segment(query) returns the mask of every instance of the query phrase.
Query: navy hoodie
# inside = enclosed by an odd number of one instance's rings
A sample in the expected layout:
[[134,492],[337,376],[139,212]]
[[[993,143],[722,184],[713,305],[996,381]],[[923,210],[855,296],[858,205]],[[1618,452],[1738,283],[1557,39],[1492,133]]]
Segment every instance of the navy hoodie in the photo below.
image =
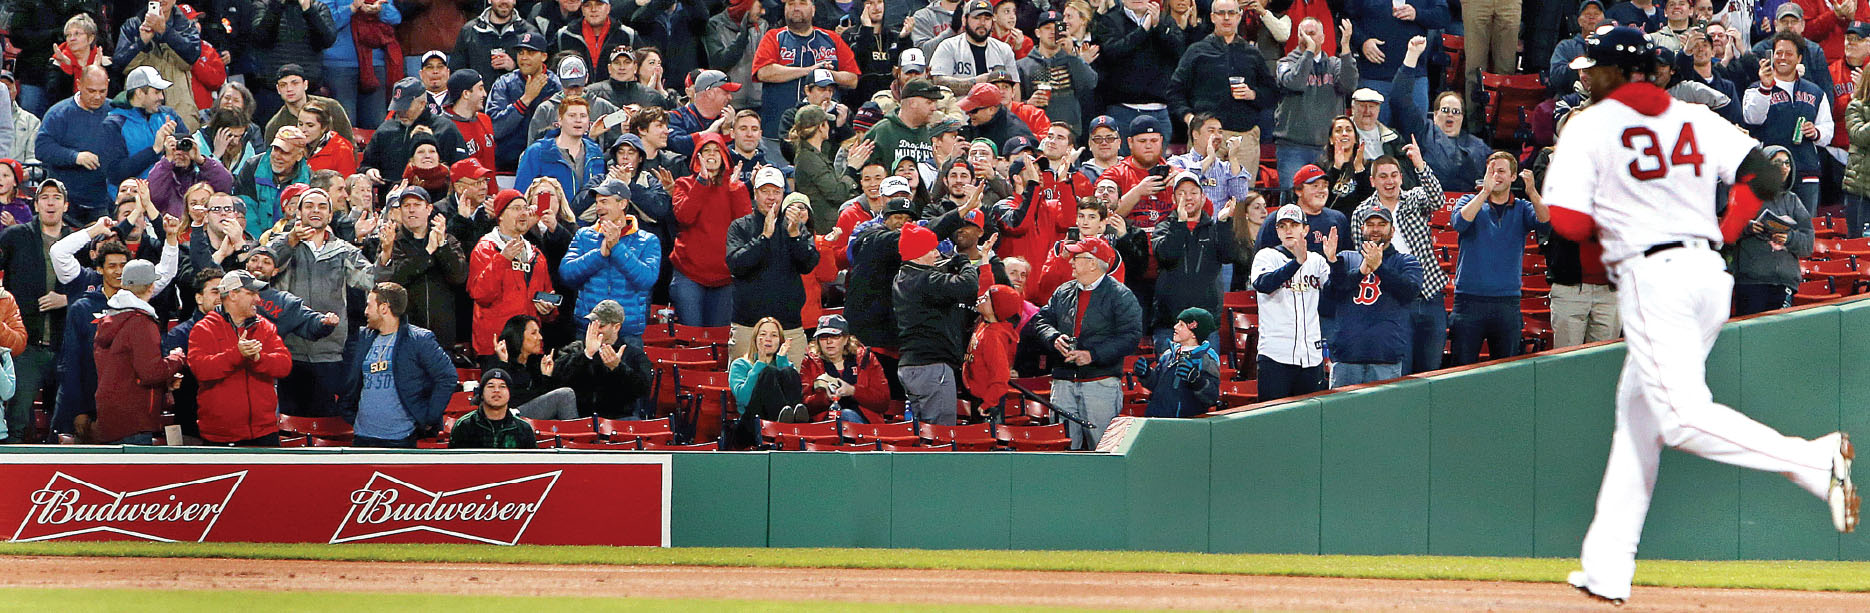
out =
[[1332,266],[1332,277],[1325,290],[1327,301],[1336,305],[1338,332],[1328,340],[1331,359],[1337,362],[1360,364],[1385,364],[1400,363],[1410,355],[1412,333],[1411,318],[1413,302],[1418,299],[1423,281],[1423,264],[1413,256],[1399,252],[1392,246],[1386,246],[1383,261],[1374,273],[1358,277],[1364,259],[1359,251],[1344,251]]

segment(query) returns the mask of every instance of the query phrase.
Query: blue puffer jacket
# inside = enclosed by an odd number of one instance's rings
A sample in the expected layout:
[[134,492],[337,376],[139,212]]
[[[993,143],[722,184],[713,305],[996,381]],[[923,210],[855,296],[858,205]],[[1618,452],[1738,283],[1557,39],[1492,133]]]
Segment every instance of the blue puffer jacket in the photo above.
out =
[[582,329],[588,322],[585,318],[598,302],[607,299],[619,301],[627,313],[620,334],[628,336],[640,336],[644,331],[651,291],[657,281],[662,261],[662,253],[660,239],[652,232],[637,230],[623,235],[607,257],[602,252],[603,235],[594,228],[585,228],[578,231],[561,263],[560,274],[565,283],[579,289],[573,319]]
[[165,122],[174,122],[175,134],[186,136],[186,126],[180,116],[168,106],[162,106],[154,113],[148,113],[119,100],[114,100],[109,105],[111,109],[105,121],[111,128],[120,132],[126,153],[112,170],[107,188],[109,194],[114,200],[117,189],[117,184],[129,177],[147,178],[150,169],[163,155],[153,149],[156,135]]
[[530,186],[532,182],[541,177],[550,177],[556,179],[568,195],[576,195],[601,182],[606,171],[604,152],[594,140],[584,136],[584,159],[574,166],[556,144],[557,130],[548,130],[540,139],[528,146],[520,159],[514,182],[514,186]]

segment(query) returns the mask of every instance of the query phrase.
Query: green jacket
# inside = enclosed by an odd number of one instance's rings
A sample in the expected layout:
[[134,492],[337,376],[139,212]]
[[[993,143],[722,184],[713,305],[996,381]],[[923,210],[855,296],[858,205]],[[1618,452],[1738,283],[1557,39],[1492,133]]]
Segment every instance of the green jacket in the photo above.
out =
[[822,150],[801,142],[795,149],[794,189],[810,198],[811,228],[815,234],[824,234],[834,227],[842,204],[850,200],[857,192],[856,182]]
[[1845,170],[1844,189],[1847,193],[1859,196],[1870,197],[1870,104],[1863,100],[1853,100],[1846,106],[1844,126],[1849,140],[1849,153]]
[[480,409],[457,418],[449,439],[449,448],[532,449],[536,447],[536,439],[534,431],[528,423],[510,412],[506,418],[498,421],[489,420]]
[[924,185],[929,184],[934,175],[935,163],[928,127],[912,128],[902,123],[898,115],[893,112],[875,125],[864,137],[875,142],[876,146],[866,164],[880,164],[893,173],[896,163],[902,159],[914,159],[923,169]]

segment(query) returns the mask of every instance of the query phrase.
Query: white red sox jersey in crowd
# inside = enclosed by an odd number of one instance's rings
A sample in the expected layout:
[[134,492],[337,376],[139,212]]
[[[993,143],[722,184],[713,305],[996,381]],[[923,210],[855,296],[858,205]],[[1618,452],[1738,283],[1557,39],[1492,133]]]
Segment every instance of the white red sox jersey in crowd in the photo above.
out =
[[[1330,263],[1319,252],[1309,252],[1297,271],[1272,293],[1258,293],[1259,331],[1258,354],[1279,363],[1305,368],[1317,366],[1323,362],[1322,335],[1318,313],[1318,304],[1324,287],[1330,276]],[[1263,248],[1255,255],[1250,278],[1256,280],[1284,267],[1293,260],[1282,248]]]
[[1581,546],[1581,570],[1569,574],[1568,582],[1601,598],[1628,599],[1643,522],[1652,498],[1661,449],[1666,446],[1731,465],[1785,475],[1797,485],[1829,503],[1837,529],[1848,532],[1855,522],[1843,508],[1854,495],[1850,482],[1846,440],[1838,432],[1813,440],[1787,436],[1713,400],[1706,382],[1705,360],[1729,314],[1733,280],[1715,246],[1758,206],[1749,187],[1736,189],[1728,222],[1722,225],[1715,212],[1717,181],[1747,185],[1751,177],[1734,177],[1756,142],[1704,107],[1670,100],[1664,90],[1644,81],[1617,87],[1608,98],[1575,114],[1560,136],[1548,174],[1546,202],[1554,208],[1555,229],[1573,240],[1588,240],[1593,233],[1604,245],[1604,259],[1615,281],[1628,352],[1617,389],[1615,429],[1593,520]]
[[1698,238],[1719,244],[1721,236],[1715,209],[1716,182],[1731,184],[1740,162],[1759,143],[1704,105],[1672,103],[1660,115],[1646,116],[1620,101],[1610,100],[1588,106],[1570,117],[1548,168],[1544,194],[1546,204],[1582,213],[1595,221],[1607,265],[1637,256],[1653,245]]

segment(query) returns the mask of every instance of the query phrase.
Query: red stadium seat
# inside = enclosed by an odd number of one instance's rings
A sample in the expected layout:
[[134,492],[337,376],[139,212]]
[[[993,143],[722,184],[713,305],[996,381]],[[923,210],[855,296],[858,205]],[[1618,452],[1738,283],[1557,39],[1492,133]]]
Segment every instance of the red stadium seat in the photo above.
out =
[[879,443],[879,451],[904,452],[935,452],[962,451],[965,449],[958,449],[956,445],[952,443],[943,444],[921,445],[901,445],[885,443]]
[[1843,297],[1833,287],[1829,280],[1820,279],[1813,281],[1807,281],[1800,284],[1793,298],[1793,304],[1796,306],[1809,304],[1837,299]]
[[1484,72],[1480,76],[1486,103],[1483,108],[1483,139],[1492,143],[1519,146],[1515,135],[1522,126],[1523,116],[1526,112],[1537,107],[1546,97],[1545,87],[1537,73],[1504,75]]
[[455,392],[450,397],[449,403],[444,410],[444,417],[451,420],[476,410],[472,402],[473,394],[466,392]]
[[1522,316],[1529,318],[1536,318],[1549,321],[1551,316],[1551,312],[1548,299],[1544,296],[1522,298],[1521,305]]
[[456,368],[458,380],[464,382],[473,381],[478,382],[482,373],[481,369],[477,368]]
[[840,441],[839,422],[831,421],[804,423],[786,423],[762,420],[760,422],[761,439],[767,442],[774,444],[780,449],[801,449],[803,440],[823,443],[836,443]]
[[1063,451],[1069,449],[1072,442],[1063,424],[1046,426],[1002,426],[994,429],[994,435],[1003,447],[1018,451]]
[[873,442],[865,444],[843,444],[806,441],[803,445],[803,451],[863,452],[869,452],[878,451],[880,443]]
[[1231,381],[1224,378],[1220,385],[1220,402],[1222,408],[1232,408],[1257,402],[1257,381],[1252,380],[1242,381]]
[[349,439],[335,439],[316,436],[305,436],[305,446],[310,447],[349,447],[353,442]]
[[434,438],[427,438],[416,440],[416,448],[421,449],[443,449],[448,448],[450,442],[445,438],[438,437]]
[[316,436],[328,439],[337,439],[347,441],[353,437],[353,430],[351,425],[338,417],[325,417],[321,418],[299,417],[280,415],[279,420],[279,429],[284,432]]
[[567,449],[598,450],[605,450],[618,451],[639,449],[639,444],[634,441],[628,442],[584,441],[566,439],[560,441],[560,447]]
[[953,443],[956,450],[967,451],[980,451],[991,450],[996,443],[989,424],[977,424],[966,426],[944,426],[926,423],[919,423],[919,436],[930,444],[944,444]]
[[897,423],[875,424],[847,423],[842,424],[842,439],[850,443],[869,443],[912,444],[921,439],[915,432],[914,422],[899,422]]
[[654,440],[664,443],[670,443],[673,437],[669,417],[652,420],[617,420],[602,418],[597,419],[596,430],[606,441],[617,443],[626,443],[634,445],[639,441]]
[[280,437],[280,447],[285,448],[301,448],[307,445],[307,437],[303,435],[288,435],[283,433]]
[[528,419],[522,418],[530,424],[538,436],[542,438],[549,436],[567,440],[583,441],[587,442],[596,440],[598,435],[590,419],[557,420],[535,419]]
[[719,446],[718,442],[712,441],[706,443],[694,444],[661,444],[651,443],[646,441],[643,445],[644,450],[694,451],[719,451]]
[[1526,296],[1545,296],[1549,295],[1551,288],[1549,280],[1542,274],[1530,274],[1522,277],[1522,293]]

